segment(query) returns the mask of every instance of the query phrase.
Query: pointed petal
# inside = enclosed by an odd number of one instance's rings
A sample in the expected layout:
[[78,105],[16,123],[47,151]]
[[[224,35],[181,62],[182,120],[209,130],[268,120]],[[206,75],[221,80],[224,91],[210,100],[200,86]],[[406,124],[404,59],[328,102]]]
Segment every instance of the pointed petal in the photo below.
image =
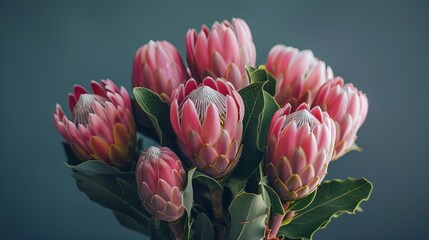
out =
[[300,175],[302,182],[305,185],[310,182],[310,180],[314,178],[315,177],[315,173],[314,169],[312,165],[307,165],[301,172],[299,175]]
[[180,127],[179,119],[178,106],[178,101],[176,100],[174,100],[171,105],[170,112],[170,119],[171,125],[177,137],[183,141],[184,141]]
[[206,145],[202,147],[198,155],[201,160],[204,161],[204,165],[207,166],[211,165],[214,161],[218,155],[218,154],[215,149],[212,146]]
[[113,136],[115,145],[122,149],[126,149],[126,148],[128,144],[128,140],[129,136],[127,130],[124,125],[120,124],[116,124],[113,128]]
[[223,58],[222,57],[218,52],[216,52],[212,55],[212,59],[211,70],[215,73],[217,77],[221,77],[225,76],[227,65]]
[[190,99],[186,100],[183,106],[182,114],[181,118],[181,130],[183,135],[188,135],[189,131],[193,130],[199,134],[201,131],[200,121],[194,104]]
[[[237,106],[234,100],[231,96],[226,96],[226,114],[225,118],[224,129],[228,131],[229,134],[230,132],[231,137],[234,138],[238,121],[239,114],[238,111]],[[242,139],[236,139],[239,141]]]
[[200,136],[196,131],[192,130],[190,130],[188,134],[186,143],[187,143],[186,147],[188,152],[192,154],[197,153],[198,153],[203,143]]
[[215,148],[218,153],[221,154],[226,154],[228,150],[229,146],[230,148],[231,141],[230,137],[227,131],[226,130],[222,130],[219,135],[219,137],[216,142]]
[[302,182],[300,176],[297,174],[293,174],[295,175],[290,176],[288,180],[285,183],[286,187],[290,190],[288,191],[294,191],[302,187]]
[[218,109],[216,107],[212,102],[208,107],[204,120],[201,130],[201,138],[204,143],[209,144],[214,144],[218,138],[221,128]]
[[301,147],[298,147],[293,153],[289,160],[290,163],[292,168],[293,173],[300,173],[307,163],[307,159],[306,154]]
[[102,138],[97,136],[93,136],[90,141],[90,145],[93,153],[91,154],[92,156],[93,157],[98,160],[102,160],[108,162],[110,162],[109,153],[109,144]]
[[157,187],[156,194],[158,195],[167,201],[170,201],[170,197],[172,188],[172,186],[163,179],[161,177],[157,182]]
[[292,169],[291,165],[289,161],[286,157],[283,157],[278,163],[276,166],[276,172],[278,176],[278,177],[282,182],[286,182],[293,173],[294,173]]
[[94,94],[104,97],[108,97],[106,95],[106,91],[102,85],[101,87],[101,84],[95,81],[91,81],[91,87]]

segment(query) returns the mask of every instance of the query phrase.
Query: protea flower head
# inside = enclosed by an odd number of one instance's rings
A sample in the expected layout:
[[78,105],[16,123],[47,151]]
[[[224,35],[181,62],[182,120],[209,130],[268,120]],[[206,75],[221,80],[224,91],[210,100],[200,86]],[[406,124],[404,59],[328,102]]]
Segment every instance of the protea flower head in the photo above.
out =
[[136,143],[135,123],[132,115],[129,95],[124,87],[119,88],[110,80],[101,80],[101,84],[94,81],[90,82],[93,93],[89,93],[85,88],[79,85],[75,85],[73,93],[69,93],[69,106],[72,113],[72,120],[69,120],[65,115],[60,105],[56,104],[56,109],[54,115],[54,122],[55,126],[59,132],[70,145],[78,157],[83,161],[91,159],[100,160],[124,170],[128,168],[132,162]]
[[138,187],[139,196],[146,210],[160,220],[171,222],[178,220],[184,213],[183,200],[182,192],[185,182],[185,172],[179,159],[175,153],[166,147],[157,147],[151,146],[142,153],[137,164],[136,171],[136,179]]
[[203,25],[199,33],[194,29],[188,30],[186,37],[187,60],[192,73],[192,77],[201,82],[206,76],[210,76],[214,78],[223,78],[232,83],[238,91],[249,84],[249,80],[246,73],[245,65],[255,66],[256,57],[256,50],[252,39],[252,35],[250,29],[244,20],[237,18],[233,18],[230,24],[226,19],[222,23],[216,22],[212,25],[211,31],[206,25]]
[[291,112],[292,107],[289,103],[284,107],[278,110],[273,116],[269,130],[267,147],[265,153],[265,170],[269,183],[279,195],[283,202],[292,201],[306,196],[315,190],[327,173],[328,165],[332,157],[334,148],[336,130],[334,122],[326,112],[322,112],[320,108],[316,107],[310,110],[309,106],[305,102],[297,108],[295,112]]
[[342,156],[353,148],[353,144],[357,138],[357,131],[362,125],[366,118],[368,110],[368,100],[366,95],[349,83],[344,85],[343,78],[337,77],[325,83],[320,89],[313,103],[314,106],[318,105],[325,111],[329,113],[330,117],[335,121],[337,131],[334,155],[333,161]]
[[186,71],[181,57],[177,49],[172,44],[167,41],[151,41],[137,50],[133,63],[133,70],[132,77],[133,87],[145,87],[150,89],[160,95],[165,100],[169,102],[169,98],[172,92],[179,84],[184,82],[188,79],[188,75]]
[[241,141],[243,129],[244,105],[242,98],[234,88],[232,84],[221,79],[214,80],[210,77],[206,77],[200,85],[193,79],[188,80],[185,84],[181,84],[177,89],[173,91],[171,98],[172,102],[170,112],[170,118],[172,127],[177,137],[179,148],[186,157],[189,164],[196,167],[201,171],[214,178],[220,178],[228,174],[238,163],[242,148]]
[[272,73],[277,80],[275,98],[279,105],[283,106],[287,103],[291,103],[293,110],[302,103],[305,102],[310,105],[321,85],[326,82],[326,80],[333,77],[333,73],[330,67],[326,67],[325,63],[314,57],[312,50],[306,50],[300,51],[295,48],[282,45],[276,45],[269,52],[266,65],[266,69]]

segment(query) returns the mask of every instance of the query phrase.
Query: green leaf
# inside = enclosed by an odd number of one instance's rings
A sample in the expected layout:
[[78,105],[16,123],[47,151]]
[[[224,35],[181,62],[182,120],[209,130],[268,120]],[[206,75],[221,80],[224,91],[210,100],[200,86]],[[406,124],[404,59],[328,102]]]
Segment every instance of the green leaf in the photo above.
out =
[[193,203],[193,192],[192,179],[193,179],[196,168],[193,168],[187,172],[187,184],[184,190],[183,191],[183,204],[187,214],[189,220],[191,214]]
[[291,211],[299,211],[303,210],[309,206],[314,200],[316,196],[317,192],[317,189],[307,196],[303,198],[296,200],[292,203],[291,204],[288,209]]
[[261,186],[262,194],[263,197],[267,206],[267,207],[271,207],[272,213],[276,214],[283,215],[285,214],[282,203],[278,194],[275,192],[276,191],[266,184],[267,180],[265,176],[259,184]]
[[130,184],[125,180],[119,177],[112,175],[101,174],[97,175],[89,175],[79,172],[75,172],[71,175],[75,178],[79,190],[87,194],[90,199],[104,207],[108,208],[126,215],[133,219],[137,224],[143,226],[143,227],[148,226],[150,219],[150,215],[144,209],[140,201],[134,184]]
[[82,161],[77,157],[72,148],[67,142],[62,142],[63,148],[66,155],[68,164],[73,166],[82,163]]
[[122,191],[122,198],[127,202],[133,204],[141,204],[141,202],[140,198],[138,194],[137,188],[138,188],[135,182],[132,183],[132,184],[128,182],[121,178],[117,178],[118,185],[119,185]]
[[261,65],[257,67],[259,68],[255,68],[247,66],[246,65],[246,70],[249,77],[251,83],[266,82],[267,80],[267,84],[265,84],[264,89],[266,91],[272,96],[276,95],[275,94],[276,83],[276,79],[274,77],[271,73],[267,71],[264,65]]
[[242,193],[235,198],[231,203],[229,210],[231,217],[231,222],[229,234],[229,239],[260,239],[264,238],[265,230],[265,221],[268,213],[268,209],[261,195],[254,194],[250,193]]
[[262,159],[262,151],[258,147],[259,128],[263,110],[264,110],[264,97],[263,90],[264,82],[252,84],[244,88],[239,92],[243,100],[245,107],[245,114],[243,122],[243,139],[242,137],[243,149],[242,154],[236,168],[231,175],[240,179],[248,179],[254,171],[255,171]]
[[190,217],[187,216],[189,215],[184,215],[179,221],[177,224],[181,225],[182,232],[183,234],[183,238],[181,239],[191,240],[193,235],[194,235],[194,230],[193,232],[192,226],[194,222],[194,220],[192,216]]
[[152,240],[174,240],[173,234],[172,233],[167,223],[163,221],[161,221],[155,218],[152,218],[149,224],[150,238]]
[[136,129],[138,133],[145,134],[143,135],[157,142],[159,142],[159,140],[157,132],[150,119],[147,117],[142,109],[135,99],[131,99],[133,117],[134,117],[136,125]]
[[224,181],[224,186],[226,186],[230,190],[233,195],[233,196],[238,195],[243,192],[246,185],[246,181],[234,178],[227,178],[225,182]]
[[223,190],[223,188],[218,181],[211,177],[199,171],[196,171],[193,176],[193,179],[207,186],[210,192],[221,191]]
[[268,133],[271,122],[272,117],[274,114],[279,108],[278,104],[275,100],[271,95],[264,91],[263,93],[264,101],[264,107],[260,124],[259,129],[258,144],[258,148],[262,151],[264,151],[266,146],[267,142]]
[[131,217],[127,215],[117,211],[113,211],[114,214],[117,219],[121,225],[127,228],[138,232],[146,236],[149,236],[150,233],[148,227],[145,225],[141,225],[138,223]]
[[163,101],[161,97],[154,92],[146,88],[137,87],[133,89],[134,95],[138,103],[143,110],[148,116],[155,128],[159,138],[161,145],[169,147],[176,151],[175,136],[170,123],[170,108],[168,104]]
[[323,182],[319,187],[315,198],[311,204],[302,211],[298,212],[297,216],[292,221],[292,222],[280,228],[279,234],[291,239],[312,238],[316,231],[327,226],[331,219],[345,213],[354,214],[362,202],[369,199],[373,186],[367,179],[352,179],[350,178],[346,180],[335,180]]
[[131,171],[125,172],[120,171],[119,169],[114,166],[109,165],[103,161],[99,160],[88,160],[86,161],[81,163],[77,165],[73,165],[66,163],[65,162],[66,166],[78,172],[80,172],[84,174],[89,176],[93,176],[103,174],[118,176],[131,176],[135,178],[134,174]]
[[194,222],[193,227],[195,231],[194,239],[199,240],[197,239],[212,240],[214,239],[214,230],[209,218],[208,217],[205,213],[199,213]]

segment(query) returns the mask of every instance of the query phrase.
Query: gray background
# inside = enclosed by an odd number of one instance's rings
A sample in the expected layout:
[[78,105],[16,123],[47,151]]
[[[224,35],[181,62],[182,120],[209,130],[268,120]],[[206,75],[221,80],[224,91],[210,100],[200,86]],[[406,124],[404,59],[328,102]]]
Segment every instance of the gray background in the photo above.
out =
[[335,219],[328,228],[317,233],[315,239],[421,239],[427,231],[428,202],[428,133],[427,122],[428,86],[429,22],[428,5],[422,1],[249,1],[159,1],[150,3],[141,1],[2,1],[0,3],[0,102],[1,106],[0,143],[1,172],[0,177],[0,239],[143,239],[140,235],[121,227],[109,211],[92,202],[77,189],[68,169],[62,164],[65,159],[61,144],[62,139],[53,126],[53,114],[56,101],[67,108],[67,95],[75,82],[88,87],[91,79],[110,78],[131,90],[130,76],[132,59],[137,48],[150,40],[168,39],[184,54],[184,37],[188,27],[199,28],[203,23],[210,24],[216,20],[230,19],[235,16],[245,19],[251,27],[257,50],[259,64],[264,63],[268,52],[274,44],[281,43],[304,49],[312,49],[316,56],[326,61],[336,73],[366,92],[370,101],[369,115],[359,134],[358,142],[365,150],[361,153],[351,153],[331,165],[327,178],[366,177],[375,184],[371,200],[363,204],[364,213]]

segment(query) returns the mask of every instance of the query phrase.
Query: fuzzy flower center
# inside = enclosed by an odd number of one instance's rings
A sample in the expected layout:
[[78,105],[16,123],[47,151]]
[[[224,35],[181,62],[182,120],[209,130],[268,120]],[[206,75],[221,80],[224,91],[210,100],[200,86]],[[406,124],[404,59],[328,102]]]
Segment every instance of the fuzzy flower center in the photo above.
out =
[[80,124],[84,125],[82,126],[87,126],[89,122],[89,115],[90,113],[94,113],[93,107],[93,103],[96,102],[100,103],[104,108],[105,104],[105,101],[106,103],[107,99],[98,95],[92,94],[81,94],[78,101],[75,106],[73,110],[73,121],[77,127]]
[[295,122],[298,130],[301,126],[308,124],[310,126],[310,130],[313,130],[314,126],[321,123],[320,122],[316,117],[314,117],[308,110],[304,109],[294,112],[287,116],[282,126],[282,129],[290,123]]
[[[219,113],[221,124],[223,126],[225,118],[226,112],[226,98],[224,95],[208,86],[201,86],[190,93],[185,99],[183,103],[189,98],[194,104],[201,124],[203,123],[206,112],[210,104],[214,104],[217,108]],[[179,113],[182,114],[182,110],[183,104],[179,107]]]
[[148,148],[145,153],[145,158],[148,159],[153,156],[154,157],[159,158],[161,155],[161,149],[157,147],[152,146]]

